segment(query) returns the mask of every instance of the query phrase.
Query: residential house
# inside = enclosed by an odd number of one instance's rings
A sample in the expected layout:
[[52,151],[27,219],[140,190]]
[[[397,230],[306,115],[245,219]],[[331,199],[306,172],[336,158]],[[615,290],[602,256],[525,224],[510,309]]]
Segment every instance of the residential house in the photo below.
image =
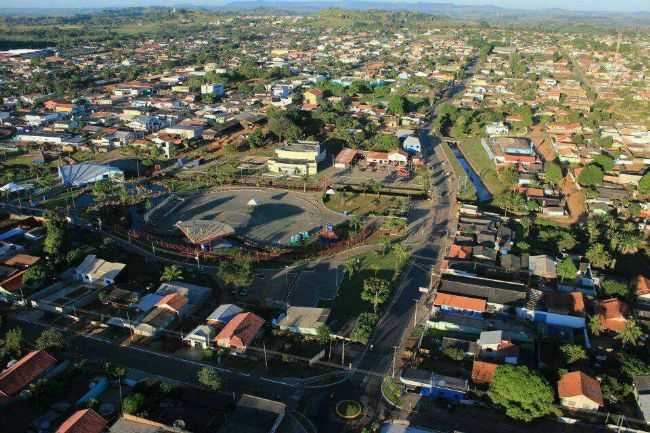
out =
[[463,400],[469,389],[467,380],[458,378],[434,374],[428,371],[421,370],[410,368],[405,368],[400,375],[400,382],[409,388],[418,391],[423,397],[436,398],[441,398],[458,401]]
[[604,328],[605,329],[614,332],[619,332],[624,329],[630,310],[628,305],[622,301],[616,298],[611,298],[604,300],[598,301],[596,309],[598,317]]
[[7,400],[15,396],[24,388],[54,366],[58,361],[46,351],[40,350],[38,351],[33,351],[29,353],[0,373],[0,402]]
[[85,409],[77,411],[64,421],[54,433],[105,433],[108,422],[100,415],[92,409]]
[[642,275],[638,275],[635,281],[634,287],[638,300],[644,302],[650,302],[650,279]]
[[228,322],[215,338],[216,346],[232,349],[243,353],[251,344],[258,334],[264,324],[264,320],[253,313],[248,312],[246,313],[240,313]]
[[436,294],[434,301],[434,312],[438,310],[449,313],[455,313],[472,317],[476,317],[480,318],[487,309],[487,301],[483,299],[451,294],[438,291]]
[[487,385],[491,384],[494,378],[498,364],[495,363],[477,360],[473,360],[473,364],[471,378],[473,383],[479,385]]
[[595,379],[588,376],[579,370],[563,374],[557,384],[558,395],[562,406],[571,409],[597,410],[604,405],[603,395],[601,389],[600,383]]
[[351,167],[359,157],[360,155],[358,151],[354,149],[347,148],[343,148],[336,157],[334,166],[338,169],[345,169]]
[[184,341],[192,347],[196,348],[207,349],[211,344],[216,334],[216,331],[214,327],[206,324],[201,324],[196,327],[188,334],[183,337],[183,341]]
[[233,304],[222,304],[213,311],[206,319],[207,324],[213,326],[218,326],[227,324],[229,321],[237,315],[243,312],[243,309]]
[[488,278],[444,272],[440,280],[439,291],[446,293],[474,298],[486,299],[489,312],[493,312],[505,310],[519,306],[523,306],[527,297],[528,287],[521,283],[509,281],[504,281]]
[[519,347],[511,342],[503,338],[503,331],[499,330],[492,331],[482,331],[477,342],[481,349],[479,356],[484,359],[496,360],[510,364],[517,364],[519,355]]
[[322,103],[323,97],[323,93],[320,89],[314,88],[310,88],[304,92],[304,97],[305,105],[312,107],[318,107]]
[[234,432],[247,433],[275,433],[279,431],[286,414],[286,405],[283,403],[254,396],[247,394],[243,394],[237,403],[234,412],[228,417],[228,421],[219,431],[219,433],[230,433]]
[[325,325],[330,313],[330,309],[326,308],[308,307],[290,306],[287,310],[286,315],[279,321],[278,325],[280,329],[303,335],[318,335],[319,328]]
[[111,262],[98,258],[94,255],[88,255],[76,269],[75,267],[75,278],[80,281],[86,282],[102,286],[107,286],[115,283],[115,280],[126,265],[121,263]]
[[633,378],[633,385],[634,395],[642,417],[646,422],[650,422],[650,375],[635,375]]

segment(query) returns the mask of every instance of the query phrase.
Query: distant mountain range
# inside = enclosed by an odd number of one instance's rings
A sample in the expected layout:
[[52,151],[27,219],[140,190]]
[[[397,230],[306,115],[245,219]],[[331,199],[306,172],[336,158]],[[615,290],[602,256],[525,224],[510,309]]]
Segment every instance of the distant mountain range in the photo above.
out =
[[[631,13],[623,12],[575,11],[560,9],[514,9],[488,5],[459,5],[452,2],[437,2],[409,1],[403,2],[356,0],[248,0],[241,1],[223,0],[97,0],[91,5],[85,5],[79,8],[58,8],[54,6],[64,2],[54,0],[53,7],[43,8],[0,8],[0,15],[10,16],[25,15],[72,15],[82,13],[92,13],[102,9],[113,9],[130,6],[143,7],[178,7],[232,12],[241,11],[262,11],[305,15],[319,12],[324,9],[333,8],[356,10],[408,11],[443,16],[447,16],[451,18],[475,20],[482,19],[499,22],[522,21],[542,22],[546,19],[569,25],[573,22],[580,24],[643,26],[650,26],[650,12],[639,12]],[[34,4],[28,0],[23,3],[27,5]]]

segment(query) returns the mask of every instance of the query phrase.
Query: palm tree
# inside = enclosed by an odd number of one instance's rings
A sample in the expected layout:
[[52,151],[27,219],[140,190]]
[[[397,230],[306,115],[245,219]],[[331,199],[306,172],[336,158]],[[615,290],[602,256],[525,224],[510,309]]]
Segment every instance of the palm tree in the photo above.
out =
[[353,258],[350,258],[344,262],[344,266],[345,272],[348,278],[349,279],[353,279],[352,278],[356,273],[358,269],[360,262],[359,258]]
[[393,249],[393,253],[395,257],[395,268],[396,272],[404,266],[408,260],[409,256],[408,250],[401,244],[397,244]]
[[182,270],[177,266],[175,265],[165,266],[162,275],[160,279],[163,282],[168,282],[182,278]]
[[629,343],[636,346],[638,341],[643,334],[643,332],[640,327],[635,320],[627,320],[624,327],[618,334],[615,338],[621,340],[624,346]]
[[362,225],[360,217],[357,215],[352,215],[349,222],[350,228],[356,233],[358,233]]

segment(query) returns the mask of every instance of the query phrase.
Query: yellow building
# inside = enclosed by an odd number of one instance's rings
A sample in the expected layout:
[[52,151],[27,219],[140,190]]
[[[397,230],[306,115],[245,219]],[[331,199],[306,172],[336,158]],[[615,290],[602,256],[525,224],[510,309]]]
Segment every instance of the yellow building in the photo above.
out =
[[314,88],[310,88],[304,92],[304,101],[306,105],[312,105],[317,106],[322,103],[323,92],[321,90]]
[[315,175],[318,171],[318,164],[324,161],[327,155],[326,151],[320,143],[315,141],[298,141],[296,142],[282,146],[275,149],[275,157],[267,161],[267,168],[271,173],[282,174],[292,176]]

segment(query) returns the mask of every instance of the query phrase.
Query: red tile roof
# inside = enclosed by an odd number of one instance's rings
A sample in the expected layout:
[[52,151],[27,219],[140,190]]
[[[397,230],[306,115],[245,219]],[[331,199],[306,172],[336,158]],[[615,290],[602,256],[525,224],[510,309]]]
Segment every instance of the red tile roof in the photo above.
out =
[[476,384],[491,384],[493,380],[498,364],[487,362],[474,360],[473,364],[471,380]]
[[101,416],[91,409],[86,409],[77,411],[66,420],[61,425],[56,431],[55,433],[102,433],[107,426],[107,421]]
[[263,319],[253,313],[248,312],[237,315],[227,323],[215,338],[218,345],[223,346],[227,346],[241,350],[245,350],[251,343],[264,323]]
[[31,352],[23,357],[10,367],[0,373],[0,400],[8,398],[20,392],[26,386],[55,364],[57,360],[47,352],[41,350]]
[[434,302],[434,305],[444,305],[456,309],[466,310],[480,312],[482,313],[486,311],[487,301],[483,299],[474,298],[456,295],[442,292],[437,292]]
[[642,275],[639,275],[637,278],[635,287],[636,289],[636,294],[639,296],[647,295],[650,294],[650,279],[649,279]]
[[598,315],[604,327],[610,331],[619,332],[624,328],[627,317],[629,313],[629,309],[628,305],[616,298],[610,298],[599,302],[599,313]]
[[604,403],[600,383],[596,380],[579,371],[575,371],[573,372],[567,373],[561,377],[557,384],[558,390],[558,394],[560,398],[568,398],[578,396],[584,396],[603,407]]
[[452,244],[448,255],[449,258],[454,258],[465,259],[470,257],[472,252],[472,248],[468,246],[463,246],[455,244]]
[[166,295],[157,302],[156,305],[158,307],[166,306],[176,312],[178,312],[188,303],[188,299],[184,296],[179,293],[175,292],[174,293],[170,293]]

